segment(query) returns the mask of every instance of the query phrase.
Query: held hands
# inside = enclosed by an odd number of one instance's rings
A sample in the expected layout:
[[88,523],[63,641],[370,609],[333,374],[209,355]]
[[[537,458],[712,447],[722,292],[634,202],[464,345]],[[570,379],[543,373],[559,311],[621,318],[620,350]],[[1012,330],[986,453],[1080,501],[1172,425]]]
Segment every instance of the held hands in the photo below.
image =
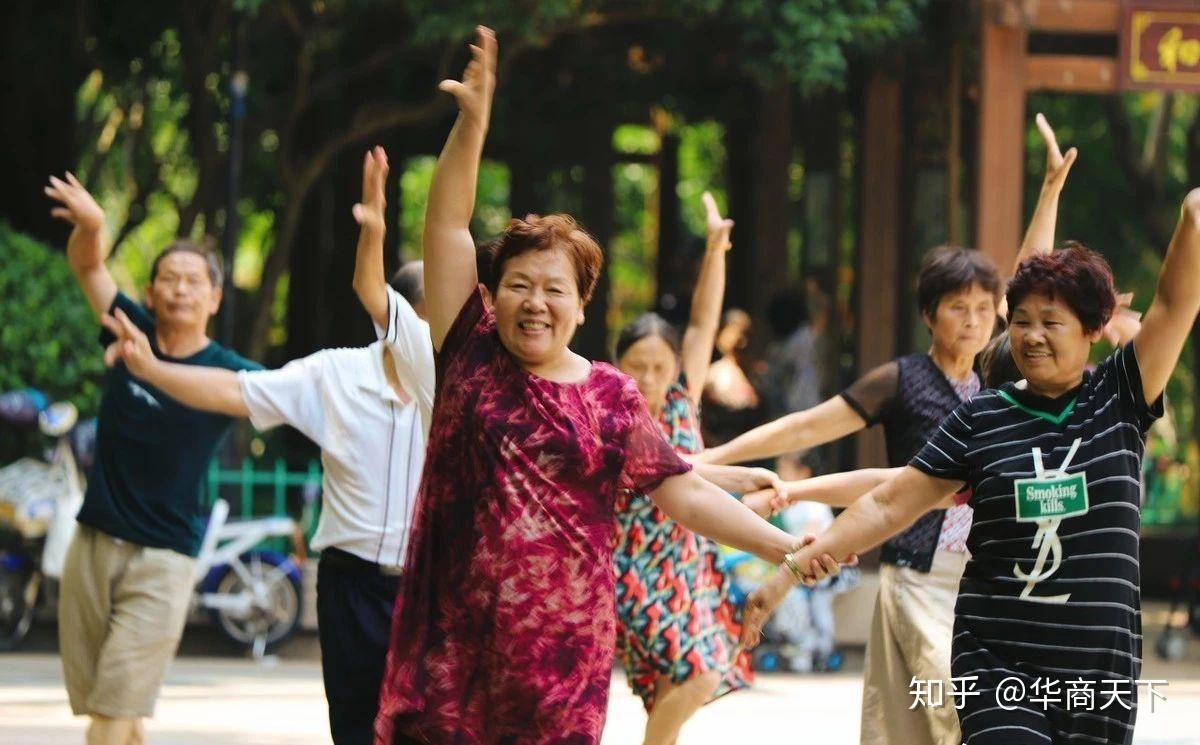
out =
[[386,206],[385,189],[389,167],[386,153],[382,147],[376,146],[365,153],[363,164],[362,193],[362,201],[353,206],[352,211],[355,220],[359,224],[364,235],[373,238],[380,239],[386,234],[385,210]]
[[[770,579],[753,592],[747,599],[744,606],[740,642],[745,648],[753,648],[759,643],[763,626],[788,593],[799,584],[792,568],[785,562]],[[808,572],[801,583],[808,587],[812,587],[825,578],[837,574],[840,568],[838,563],[828,554],[812,557],[805,568],[799,550],[792,554],[794,564],[803,571]],[[847,566],[857,566],[858,555],[852,554],[840,564]],[[814,535],[807,535],[802,538],[801,548],[811,545],[816,539]]]
[[1051,189],[1059,193],[1065,184],[1067,176],[1078,154],[1077,148],[1070,148],[1065,155],[1061,151],[1054,132],[1044,116],[1040,112],[1036,117],[1036,125],[1047,147],[1046,168],[1043,184],[1043,189]]
[[44,192],[59,204],[51,209],[52,216],[70,223],[75,227],[73,233],[89,233],[97,236],[104,227],[105,219],[104,212],[92,196],[73,174],[66,172],[66,181],[50,175],[48,186],[44,187]]
[[466,68],[461,81],[451,79],[443,80],[438,86],[439,90],[450,94],[454,97],[462,115],[466,120],[486,128],[490,114],[492,100],[496,82],[497,44],[495,33],[489,27],[477,26],[477,43],[470,45],[472,59]]
[[130,373],[136,377],[145,378],[157,361],[145,334],[137,328],[122,310],[116,309],[113,314],[106,314],[100,317],[102,326],[117,338],[106,348],[104,356],[105,365],[111,369],[119,361],[124,362]]
[[727,251],[732,247],[730,236],[734,223],[732,219],[722,219],[715,200],[709,192],[705,191],[702,195],[702,200],[706,213],[707,249]]

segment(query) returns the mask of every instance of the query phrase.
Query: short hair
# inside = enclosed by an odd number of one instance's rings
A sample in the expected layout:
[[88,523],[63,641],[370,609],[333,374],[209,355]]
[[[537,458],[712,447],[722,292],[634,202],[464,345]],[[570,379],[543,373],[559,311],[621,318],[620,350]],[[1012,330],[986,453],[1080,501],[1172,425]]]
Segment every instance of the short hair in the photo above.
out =
[[622,328],[617,337],[614,354],[614,360],[618,361],[632,345],[644,339],[656,336],[662,339],[672,350],[677,358],[681,353],[681,342],[678,330],[658,313],[649,312],[642,315]]
[[424,299],[424,286],[423,261],[418,260],[406,263],[397,270],[388,284],[407,301],[410,305],[414,307]]
[[973,284],[978,284],[998,302],[1001,288],[1000,280],[995,268],[986,256],[976,250],[949,246],[939,246],[929,251],[924,257],[918,278],[917,299],[919,311],[931,318],[935,316],[939,301],[948,294],[969,289]]
[[185,239],[179,239],[166,246],[154,260],[151,267],[150,276],[150,284],[155,281],[160,262],[168,256],[177,253],[191,253],[199,256],[205,261],[210,279],[214,287],[219,288],[223,286],[224,270],[222,257],[206,243]]
[[1085,332],[1091,333],[1100,330],[1111,318],[1116,306],[1116,297],[1111,269],[1108,263],[1101,255],[1078,242],[1068,241],[1061,250],[1033,256],[1022,262],[1007,288],[1008,320],[1011,324],[1014,311],[1029,294],[1040,294],[1052,299],[1061,299],[1079,320]]
[[595,290],[603,263],[603,252],[593,237],[589,234],[569,215],[555,214],[544,216],[530,214],[523,219],[513,218],[502,234],[490,245],[490,263],[486,285],[494,297],[507,260],[532,251],[561,250],[566,254],[574,268],[578,292],[583,303],[589,302]]
[[1017,367],[1011,352],[1011,342],[1007,332],[1003,332],[993,338],[979,355],[979,362],[984,386],[988,388],[998,388],[1006,382],[1016,382],[1024,378]]

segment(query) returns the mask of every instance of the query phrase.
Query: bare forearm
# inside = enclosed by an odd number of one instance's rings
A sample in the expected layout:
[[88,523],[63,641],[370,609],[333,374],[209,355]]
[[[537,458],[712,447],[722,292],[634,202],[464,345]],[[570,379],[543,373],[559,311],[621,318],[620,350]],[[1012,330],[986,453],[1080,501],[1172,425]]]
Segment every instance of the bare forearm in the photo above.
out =
[[668,479],[650,495],[664,512],[684,526],[719,543],[750,552],[772,563],[780,563],[785,554],[793,550],[799,544],[796,539],[765,521],[748,508],[693,472]]
[[1200,225],[1195,224],[1195,216],[1185,211],[1178,224],[1169,246],[1161,268],[1154,300],[1161,303],[1173,313],[1177,311],[1194,316],[1197,308],[1200,304]]
[[352,286],[359,300],[376,325],[386,329],[388,325],[388,306],[383,254],[384,235],[364,227],[360,232],[356,253],[356,260]]
[[684,336],[683,345],[684,363],[695,369],[687,370],[690,384],[700,391],[702,387],[718,329],[726,282],[726,260],[724,247],[710,247],[706,251],[693,296],[688,326]]
[[1036,254],[1048,253],[1053,250],[1060,193],[1061,189],[1052,185],[1044,184],[1017,256],[1007,276],[1013,276],[1021,262]]
[[72,231],[68,239],[67,254],[68,265],[77,273],[104,267],[103,231],[97,230],[88,230],[76,226]]
[[903,467],[896,476],[885,481],[851,504],[815,542],[801,550],[796,563],[806,567],[811,559],[826,553],[838,558],[854,554],[861,554],[911,525],[917,518],[952,494],[958,485],[953,482],[927,476],[911,467]]
[[848,507],[865,494],[877,486],[900,473],[902,468],[869,468],[853,471],[824,475],[798,481],[787,482],[785,496],[789,504],[802,501],[816,502],[835,507]]
[[694,464],[694,469],[701,477],[728,492],[735,493],[740,493],[748,491],[756,486],[751,484],[751,475],[755,470],[740,466],[715,464],[700,462]]
[[248,413],[236,373],[226,369],[166,362],[158,360],[141,376],[144,380],[185,406],[199,410],[223,414],[233,417],[247,417]]
[[730,464],[765,459],[804,448],[805,433],[801,425],[800,414],[791,414],[753,429],[722,445],[704,451],[702,457],[705,462],[717,464]]
[[426,218],[426,232],[432,227],[436,230],[467,230],[469,226],[474,207],[479,167],[487,129],[486,123],[468,120],[465,115],[460,114],[451,131],[436,164],[430,187]]

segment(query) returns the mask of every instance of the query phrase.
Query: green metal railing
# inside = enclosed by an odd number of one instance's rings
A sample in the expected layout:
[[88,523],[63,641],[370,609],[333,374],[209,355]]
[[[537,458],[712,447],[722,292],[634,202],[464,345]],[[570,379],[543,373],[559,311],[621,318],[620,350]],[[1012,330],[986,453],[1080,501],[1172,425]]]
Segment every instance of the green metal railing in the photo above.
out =
[[[288,509],[287,498],[289,490],[310,488],[319,489],[322,479],[322,472],[318,461],[310,460],[304,471],[289,471],[283,459],[276,459],[272,468],[258,470],[255,459],[244,458],[240,468],[226,470],[215,458],[210,462],[202,492],[204,504],[209,507],[221,496],[225,487],[237,486],[238,498],[225,497],[230,503],[230,514],[245,518],[288,516],[296,520],[301,526],[307,547],[316,528],[320,510],[320,499],[304,505],[298,514]],[[291,549],[286,538],[275,538],[264,542],[264,546],[286,553]]]

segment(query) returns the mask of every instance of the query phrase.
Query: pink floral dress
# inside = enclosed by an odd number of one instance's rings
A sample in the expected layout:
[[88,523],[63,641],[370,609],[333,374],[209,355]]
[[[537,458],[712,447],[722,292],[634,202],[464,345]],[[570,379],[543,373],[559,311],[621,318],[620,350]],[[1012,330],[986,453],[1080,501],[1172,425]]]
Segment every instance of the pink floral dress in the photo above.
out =
[[500,343],[493,316],[476,290],[453,323],[437,359],[437,389],[426,462],[403,585],[397,603],[376,728],[376,742],[577,744],[597,743],[604,724],[615,643],[613,547],[614,502],[619,489],[648,493],[666,478],[690,470],[661,435],[633,381],[605,363],[594,363],[586,380],[570,384],[555,383],[526,373]]

